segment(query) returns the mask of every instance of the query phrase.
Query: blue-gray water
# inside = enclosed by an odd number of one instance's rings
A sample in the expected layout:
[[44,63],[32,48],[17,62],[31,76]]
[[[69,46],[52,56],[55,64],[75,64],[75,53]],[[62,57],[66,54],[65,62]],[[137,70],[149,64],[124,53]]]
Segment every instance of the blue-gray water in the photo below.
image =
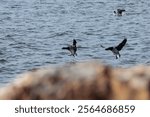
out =
[[[100,60],[105,63],[117,67],[128,67],[140,64],[146,65],[150,63],[150,6],[150,0],[0,0],[0,86],[10,82],[19,74],[33,68],[49,65],[57,65],[66,63],[74,61],[84,61],[93,59]],[[120,43],[125,36],[128,40],[126,45],[121,52],[121,59],[116,60],[114,55],[110,52],[105,51],[104,48],[99,47],[101,44],[106,47]],[[61,49],[62,47],[72,43],[72,39],[76,39],[79,46],[84,48],[79,48],[77,52],[78,56],[74,58],[75,57],[68,56],[69,52]],[[112,12],[118,8],[122,8],[126,10],[126,14],[121,17],[114,16]]]

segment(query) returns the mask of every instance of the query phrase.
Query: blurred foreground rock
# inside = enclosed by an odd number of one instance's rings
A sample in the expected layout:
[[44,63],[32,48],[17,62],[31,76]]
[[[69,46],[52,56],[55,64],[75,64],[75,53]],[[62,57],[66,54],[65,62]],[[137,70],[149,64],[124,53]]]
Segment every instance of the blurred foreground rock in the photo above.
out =
[[150,67],[144,66],[139,66],[131,68],[126,69],[118,68],[112,68],[108,66],[105,66],[97,62],[89,62],[87,63],[78,63],[70,65],[66,65],[59,67],[50,67],[39,69],[35,69],[19,76],[14,83],[10,84],[10,85],[0,89],[0,99],[95,99],[132,99],[150,99]]

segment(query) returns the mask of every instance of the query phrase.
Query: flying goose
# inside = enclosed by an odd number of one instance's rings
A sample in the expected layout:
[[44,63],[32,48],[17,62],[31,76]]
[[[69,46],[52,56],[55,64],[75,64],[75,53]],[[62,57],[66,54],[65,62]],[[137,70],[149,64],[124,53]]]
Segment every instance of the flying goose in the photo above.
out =
[[[118,54],[120,58],[121,56],[119,52],[120,50],[121,52],[121,50],[125,45],[127,41],[126,37],[121,43],[114,47],[111,47],[105,48],[105,50],[109,50],[113,52],[113,53],[116,57],[117,60],[118,58]],[[100,46],[104,48],[102,45]]]
[[69,45],[68,47],[64,47],[61,49],[66,49],[70,51],[71,55],[75,57],[75,54],[77,57],[77,52],[76,54],[77,49],[76,45],[77,43],[75,39],[73,39],[73,45]]

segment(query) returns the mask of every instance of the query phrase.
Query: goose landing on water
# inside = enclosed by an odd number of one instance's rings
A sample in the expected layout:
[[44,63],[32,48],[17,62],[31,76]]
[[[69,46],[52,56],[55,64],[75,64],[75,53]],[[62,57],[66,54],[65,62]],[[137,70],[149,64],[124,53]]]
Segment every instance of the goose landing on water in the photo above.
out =
[[[109,50],[113,52],[113,53],[116,57],[117,60],[119,55],[120,58],[121,56],[119,52],[120,50],[121,52],[121,50],[125,45],[127,41],[126,37],[120,44],[114,47],[111,47],[105,48],[105,50]],[[100,46],[104,48],[102,45]]]
[[68,47],[64,47],[61,49],[66,49],[70,51],[71,55],[75,57],[75,54],[77,57],[77,52],[76,54],[77,49],[76,45],[77,43],[75,39],[73,41],[73,45],[69,45]]
[[123,9],[117,9],[117,11],[114,11],[114,14],[118,16],[122,16],[122,13],[126,11]]

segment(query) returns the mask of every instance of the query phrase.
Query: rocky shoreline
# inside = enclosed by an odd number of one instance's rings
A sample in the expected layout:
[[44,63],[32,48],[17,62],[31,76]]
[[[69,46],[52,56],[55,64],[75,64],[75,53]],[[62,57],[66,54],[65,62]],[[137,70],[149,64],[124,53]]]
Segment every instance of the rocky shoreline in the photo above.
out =
[[7,86],[0,89],[0,99],[9,99],[13,100],[20,99],[18,100],[27,99],[31,100],[36,99],[42,100],[47,99],[59,99],[63,100],[72,99],[91,100],[120,99],[150,99],[150,66],[137,66],[130,68],[125,69],[121,68],[113,68],[109,66],[104,65],[99,62],[95,62],[91,62],[79,63],[72,64],[56,67],[49,67],[38,69],[34,69],[26,73],[19,75],[17,79],[12,83]]

